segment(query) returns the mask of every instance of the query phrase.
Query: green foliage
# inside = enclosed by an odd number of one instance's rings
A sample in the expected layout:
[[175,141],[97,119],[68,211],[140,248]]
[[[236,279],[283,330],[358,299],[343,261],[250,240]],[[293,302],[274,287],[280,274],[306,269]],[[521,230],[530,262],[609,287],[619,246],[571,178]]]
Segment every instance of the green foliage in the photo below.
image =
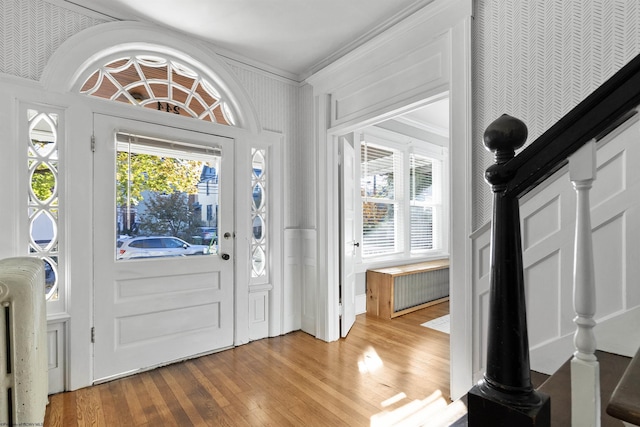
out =
[[52,196],[55,186],[55,177],[51,169],[43,164],[38,165],[33,174],[31,180],[31,186],[37,199],[43,201],[48,200]]
[[140,233],[150,235],[166,235],[179,237],[190,242],[192,236],[198,234],[198,227],[202,225],[202,221],[194,211],[193,207],[190,203],[186,194],[178,192],[173,192],[169,194],[162,194],[156,193],[144,200],[145,212],[141,217],[140,224]]
[[202,168],[202,162],[172,158],[163,158],[155,155],[145,154],[131,154],[124,152],[117,152],[116,189],[116,202],[119,207],[127,204],[127,195],[132,206],[138,205],[143,199],[142,193],[146,191],[170,194],[176,192],[191,194],[196,194]]

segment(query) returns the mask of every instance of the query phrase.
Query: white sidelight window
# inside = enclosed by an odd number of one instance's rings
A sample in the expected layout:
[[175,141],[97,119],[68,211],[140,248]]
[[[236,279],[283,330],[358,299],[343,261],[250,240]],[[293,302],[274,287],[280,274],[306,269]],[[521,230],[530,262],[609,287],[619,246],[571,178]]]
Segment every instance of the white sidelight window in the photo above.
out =
[[60,127],[58,114],[34,109],[27,109],[28,139],[26,146],[28,171],[28,198],[27,204],[28,226],[28,255],[39,257],[43,260],[45,268],[45,285],[46,299],[53,302],[61,299],[60,281],[60,244],[59,240],[60,206],[59,192],[61,187],[59,170],[60,166],[59,147]]
[[251,244],[251,253],[252,279],[268,277],[267,265],[268,248],[267,223],[268,207],[266,194],[268,174],[266,158],[267,152],[265,149],[260,149],[252,148],[252,168],[251,177],[252,193],[251,216],[252,225]]

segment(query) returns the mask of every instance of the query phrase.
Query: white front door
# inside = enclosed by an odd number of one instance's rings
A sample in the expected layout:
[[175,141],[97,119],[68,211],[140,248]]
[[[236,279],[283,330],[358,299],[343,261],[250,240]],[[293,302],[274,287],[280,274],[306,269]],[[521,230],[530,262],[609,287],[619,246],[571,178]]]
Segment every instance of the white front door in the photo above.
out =
[[359,244],[355,237],[355,151],[353,145],[353,133],[346,137],[340,137],[341,163],[340,173],[341,177],[341,192],[340,203],[341,219],[340,223],[341,245],[341,262],[340,301],[342,309],[341,316],[341,336],[345,338],[355,321],[355,250]]
[[[94,167],[94,382],[101,381],[232,346],[234,331],[234,229],[234,147],[232,139],[159,125],[95,114],[94,128],[95,142]],[[186,189],[188,179],[196,186]]]

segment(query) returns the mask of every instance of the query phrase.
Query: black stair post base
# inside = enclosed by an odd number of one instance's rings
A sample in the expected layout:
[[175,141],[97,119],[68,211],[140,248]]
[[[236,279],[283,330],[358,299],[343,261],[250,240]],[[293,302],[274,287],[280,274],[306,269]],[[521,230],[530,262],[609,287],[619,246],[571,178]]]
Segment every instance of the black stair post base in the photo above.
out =
[[550,399],[548,395],[533,390],[521,399],[491,390],[482,382],[474,387],[468,392],[468,427],[550,427]]

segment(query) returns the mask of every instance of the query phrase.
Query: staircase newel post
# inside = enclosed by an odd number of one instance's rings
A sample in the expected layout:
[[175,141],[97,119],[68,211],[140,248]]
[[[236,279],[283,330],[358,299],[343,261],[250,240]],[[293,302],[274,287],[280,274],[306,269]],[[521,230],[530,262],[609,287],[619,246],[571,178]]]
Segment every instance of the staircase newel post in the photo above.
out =
[[487,349],[487,365],[483,380],[471,389],[468,395],[469,412],[468,416],[469,426],[550,426],[550,408],[549,397],[533,389],[530,377],[529,350],[526,319],[525,295],[518,196],[508,192],[507,187],[515,171],[510,171],[506,164],[515,156],[515,151],[523,145],[527,136],[527,128],[522,121],[504,114],[488,126],[484,135],[485,146],[495,154],[495,164],[488,168],[484,176],[491,186],[494,195],[493,210],[489,321]]

